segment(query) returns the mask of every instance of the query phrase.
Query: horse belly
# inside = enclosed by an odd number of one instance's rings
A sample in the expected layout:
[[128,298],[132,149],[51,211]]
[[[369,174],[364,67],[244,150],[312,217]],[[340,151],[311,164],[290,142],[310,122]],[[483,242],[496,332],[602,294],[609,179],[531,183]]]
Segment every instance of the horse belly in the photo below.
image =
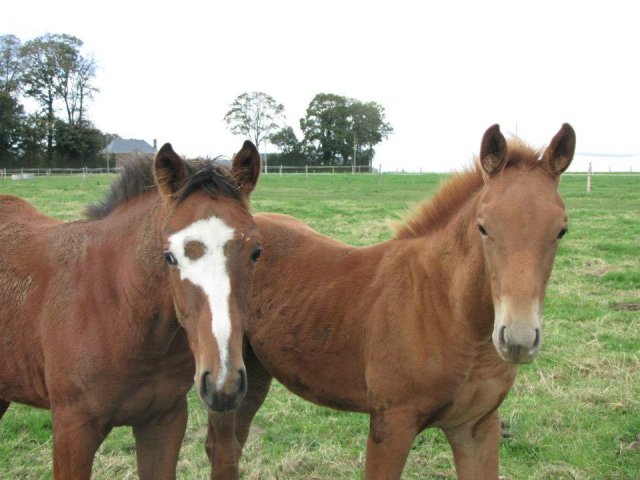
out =
[[15,298],[8,300],[6,295],[2,294],[3,307],[0,319],[0,399],[43,408],[49,408],[49,400],[44,371],[44,360],[42,348],[37,330],[34,325],[37,314],[26,309],[16,307],[16,302],[21,302],[20,298]]
[[357,342],[349,342],[349,333],[341,331],[335,326],[324,322],[311,323],[308,316],[301,315],[282,317],[276,308],[275,315],[263,316],[258,324],[254,323],[247,332],[253,349],[258,358],[269,373],[294,393],[309,401],[325,406],[348,411],[367,411],[367,394],[362,355],[356,348]]

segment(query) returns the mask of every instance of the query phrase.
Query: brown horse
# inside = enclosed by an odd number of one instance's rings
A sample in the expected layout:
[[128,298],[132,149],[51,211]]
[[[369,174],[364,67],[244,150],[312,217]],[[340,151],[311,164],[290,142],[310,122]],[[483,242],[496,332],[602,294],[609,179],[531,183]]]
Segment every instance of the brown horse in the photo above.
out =
[[399,479],[415,436],[428,426],[442,428],[452,448],[459,479],[497,479],[500,424],[497,409],[513,385],[517,363],[532,361],[540,348],[543,299],[558,243],[567,230],[567,215],[557,190],[560,174],[570,165],[575,147],[575,132],[565,123],[542,155],[516,139],[507,143],[496,124],[487,130],[482,140],[478,167],[457,175],[403,224],[398,225],[395,239],[360,249],[323,236],[291,217],[273,214],[255,216],[265,252],[254,278],[253,314],[244,330],[249,343],[245,353],[249,390],[237,411],[211,415],[207,448],[215,479],[237,478],[237,462],[253,417],[265,398],[273,375],[293,392],[312,402],[339,409],[370,414],[370,426],[366,459],[365,479]]
[[88,208],[89,221],[63,223],[40,213],[24,201],[10,195],[0,197],[0,417],[12,401],[52,410],[53,427],[53,463],[55,479],[89,479],[96,450],[114,425],[132,425],[140,479],[175,479],[179,451],[187,421],[186,395],[195,377],[200,395],[211,410],[226,410],[238,406],[248,386],[242,356],[242,323],[248,307],[254,264],[261,251],[255,224],[248,210],[248,197],[259,176],[259,155],[254,145],[247,141],[235,158],[230,172],[207,162],[184,162],[166,143],[154,161],[130,166],[115,183],[105,203]]

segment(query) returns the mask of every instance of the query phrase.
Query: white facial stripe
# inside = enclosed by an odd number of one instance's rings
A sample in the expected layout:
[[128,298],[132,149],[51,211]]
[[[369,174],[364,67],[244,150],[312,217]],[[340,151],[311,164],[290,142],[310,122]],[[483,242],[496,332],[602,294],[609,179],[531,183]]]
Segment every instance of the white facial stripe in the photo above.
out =
[[[216,216],[204,220],[200,220],[177,232],[169,237],[170,250],[177,259],[181,280],[187,280],[202,289],[207,297],[211,311],[212,321],[212,332],[217,342],[220,355],[220,369],[216,382],[217,387],[221,388],[227,374],[228,343],[231,331],[231,323],[229,311],[230,280],[226,265],[226,259],[224,253],[224,247],[234,236],[234,230]],[[202,256],[194,260],[185,255],[185,245],[191,241],[197,241],[205,245],[206,249]]]

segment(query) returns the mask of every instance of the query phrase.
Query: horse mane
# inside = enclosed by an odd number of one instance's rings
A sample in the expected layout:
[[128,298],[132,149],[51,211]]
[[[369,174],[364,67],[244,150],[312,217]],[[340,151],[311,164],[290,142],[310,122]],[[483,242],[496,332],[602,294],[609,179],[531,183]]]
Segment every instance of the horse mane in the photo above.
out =
[[[471,199],[480,191],[485,182],[485,174],[481,167],[477,156],[473,166],[455,174],[438,189],[432,198],[424,201],[407,214],[401,221],[392,222],[392,227],[395,232],[395,238],[399,239],[416,238],[439,229],[446,225],[451,218]],[[507,142],[507,160],[503,169],[512,168],[532,169],[540,165],[541,150],[535,149],[531,147],[518,137],[514,137]]]
[[[119,206],[147,192],[157,190],[153,172],[154,159],[142,157],[124,165],[122,173],[111,185],[110,189],[102,201],[87,206],[84,213],[87,219],[94,220],[105,218]],[[246,200],[229,169],[217,162],[221,158],[217,158],[212,161],[203,159],[185,160],[186,178],[184,183],[174,196],[175,201],[179,203],[196,190],[203,190],[210,196],[214,198],[221,196],[234,199],[246,205]]]

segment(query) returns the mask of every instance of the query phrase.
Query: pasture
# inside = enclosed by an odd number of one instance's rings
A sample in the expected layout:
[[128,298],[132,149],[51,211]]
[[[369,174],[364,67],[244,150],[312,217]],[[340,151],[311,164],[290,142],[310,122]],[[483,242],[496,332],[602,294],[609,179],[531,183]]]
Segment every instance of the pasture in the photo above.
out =
[[[585,175],[563,176],[560,187],[569,214],[569,232],[561,244],[547,293],[543,328],[545,341],[536,362],[521,367],[514,387],[500,410],[508,434],[501,442],[501,476],[506,479],[640,479],[640,203],[640,175],[599,175],[594,178],[593,191],[587,195]],[[323,233],[354,245],[365,245],[391,238],[386,219],[398,219],[403,212],[435,191],[444,175],[310,175],[262,175],[252,199],[254,212],[268,211],[292,214]],[[242,468],[246,479],[356,479],[362,476],[368,421],[364,415],[341,413],[308,404],[276,384],[254,423],[254,433],[243,454]],[[38,479],[51,477],[51,423],[49,412],[13,404],[0,422],[0,478]],[[80,218],[84,205],[102,197],[113,176],[42,177],[26,181],[0,180],[0,193],[18,194],[49,215],[68,221]],[[428,430],[417,437],[402,478],[454,479],[455,475],[449,447],[440,431]],[[206,413],[203,405],[192,390],[189,423],[178,466],[178,479],[208,479],[209,468],[203,446],[206,433]],[[127,427],[113,430],[95,460],[94,479],[136,478],[132,435]]]

